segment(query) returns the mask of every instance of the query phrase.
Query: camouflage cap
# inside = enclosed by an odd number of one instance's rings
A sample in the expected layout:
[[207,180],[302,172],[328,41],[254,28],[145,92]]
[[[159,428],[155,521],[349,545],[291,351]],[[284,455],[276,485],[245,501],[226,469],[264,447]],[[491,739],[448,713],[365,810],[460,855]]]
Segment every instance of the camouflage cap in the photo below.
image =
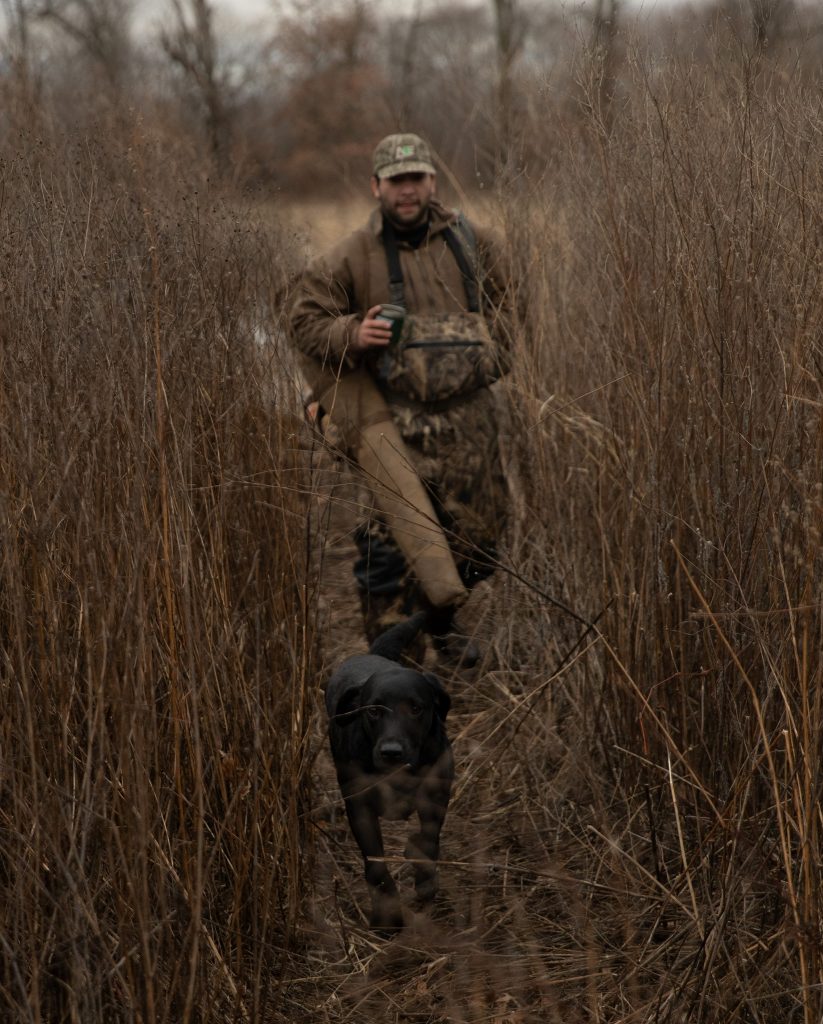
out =
[[393,134],[384,138],[376,147],[373,158],[373,174],[379,178],[393,177],[400,174],[421,172],[432,174],[436,173],[429,147],[423,139],[413,133]]

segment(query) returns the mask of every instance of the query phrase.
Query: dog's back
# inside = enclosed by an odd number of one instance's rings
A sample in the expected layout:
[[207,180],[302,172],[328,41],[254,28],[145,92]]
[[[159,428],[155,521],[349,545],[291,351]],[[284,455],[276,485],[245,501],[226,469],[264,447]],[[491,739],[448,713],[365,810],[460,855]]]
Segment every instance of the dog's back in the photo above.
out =
[[393,661],[399,661],[401,656],[426,626],[430,615],[426,611],[417,613],[406,620],[398,623],[376,638],[369,649],[369,654],[383,657]]

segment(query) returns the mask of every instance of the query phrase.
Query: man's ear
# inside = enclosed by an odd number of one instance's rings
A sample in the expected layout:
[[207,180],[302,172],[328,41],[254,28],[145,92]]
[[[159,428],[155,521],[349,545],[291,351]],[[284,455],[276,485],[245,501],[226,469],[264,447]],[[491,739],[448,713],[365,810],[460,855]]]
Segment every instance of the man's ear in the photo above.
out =
[[370,178],[371,191],[374,198],[378,199],[380,198],[379,185],[379,180],[376,175],[372,175],[371,180]]
[[450,697],[439,678],[431,673],[424,673],[425,677],[434,692],[435,706],[437,714],[441,721],[445,721],[448,713],[451,707],[451,701]]

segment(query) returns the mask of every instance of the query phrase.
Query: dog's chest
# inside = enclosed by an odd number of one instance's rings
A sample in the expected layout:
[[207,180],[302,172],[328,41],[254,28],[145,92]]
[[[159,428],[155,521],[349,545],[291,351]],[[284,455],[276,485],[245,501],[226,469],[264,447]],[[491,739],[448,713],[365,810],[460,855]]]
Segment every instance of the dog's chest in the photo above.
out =
[[380,816],[389,821],[406,820],[416,809],[416,797],[419,780],[405,775],[386,779],[380,779],[377,786],[380,803]]

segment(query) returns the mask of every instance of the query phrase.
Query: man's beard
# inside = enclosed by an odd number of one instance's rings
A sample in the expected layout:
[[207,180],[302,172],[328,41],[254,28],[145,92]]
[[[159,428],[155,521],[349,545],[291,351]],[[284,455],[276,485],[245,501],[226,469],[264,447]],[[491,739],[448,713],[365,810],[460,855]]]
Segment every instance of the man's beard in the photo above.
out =
[[383,213],[393,224],[402,229],[417,227],[429,219],[430,199],[422,203],[413,219],[401,219],[385,202],[381,203]]

